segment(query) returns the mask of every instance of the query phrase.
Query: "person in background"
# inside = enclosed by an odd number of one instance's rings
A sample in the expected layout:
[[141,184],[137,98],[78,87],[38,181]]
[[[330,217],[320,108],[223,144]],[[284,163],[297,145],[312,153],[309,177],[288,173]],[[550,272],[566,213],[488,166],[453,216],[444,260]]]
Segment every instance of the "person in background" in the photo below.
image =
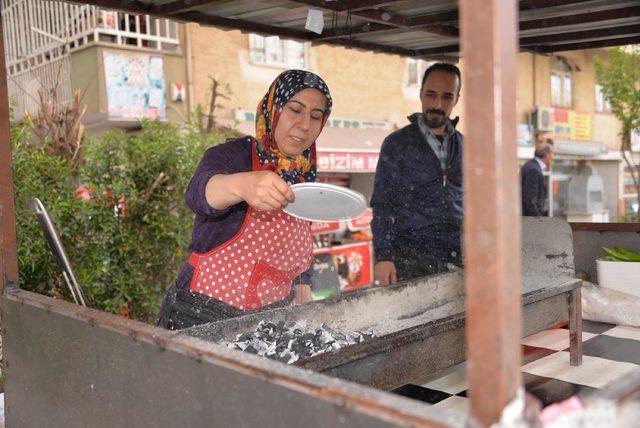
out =
[[330,114],[332,102],[328,87],[319,76],[301,69],[282,72],[274,81],[258,106],[256,120],[256,137],[237,138],[207,149],[186,190],[186,203],[195,214],[189,262],[184,265],[175,283],[168,289],[158,317],[157,325],[173,330],[242,315],[247,312],[311,301],[310,272],[312,257],[312,236],[309,222],[292,217],[281,210],[295,198],[289,185],[316,180],[316,141]]
[[544,210],[544,206],[547,195],[547,184],[543,173],[550,168],[553,156],[553,140],[548,138],[536,144],[534,158],[525,163],[520,171],[521,179],[522,213],[523,216],[534,216],[538,217],[546,215]]
[[461,77],[459,69],[454,65],[446,63],[437,63],[426,69],[422,82],[420,93],[422,112],[409,116],[410,124],[388,136],[383,143],[377,167],[371,204],[373,210],[372,231],[376,263],[374,268],[375,280],[384,285],[445,270],[447,263],[459,264],[461,259],[461,248],[460,239],[463,210],[462,156],[463,144],[462,134],[456,130],[457,118],[452,121],[449,117],[459,99],[461,87]]

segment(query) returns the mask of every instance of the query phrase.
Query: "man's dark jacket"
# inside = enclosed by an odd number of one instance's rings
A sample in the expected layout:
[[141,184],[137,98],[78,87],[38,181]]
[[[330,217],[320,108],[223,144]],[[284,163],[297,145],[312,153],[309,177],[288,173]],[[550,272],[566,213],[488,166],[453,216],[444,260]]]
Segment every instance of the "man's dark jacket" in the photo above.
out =
[[521,169],[522,201],[522,215],[527,216],[544,216],[544,205],[547,195],[547,187],[541,167],[535,158],[525,163]]
[[457,130],[450,138],[447,167],[443,170],[436,155],[422,134],[417,122],[420,112],[409,117],[411,123],[389,135],[383,142],[376,172],[374,188],[371,204],[373,211],[372,231],[376,261],[394,261],[409,253],[419,257],[424,256],[443,261],[451,261],[460,258],[460,234],[463,215],[462,159],[463,137]]

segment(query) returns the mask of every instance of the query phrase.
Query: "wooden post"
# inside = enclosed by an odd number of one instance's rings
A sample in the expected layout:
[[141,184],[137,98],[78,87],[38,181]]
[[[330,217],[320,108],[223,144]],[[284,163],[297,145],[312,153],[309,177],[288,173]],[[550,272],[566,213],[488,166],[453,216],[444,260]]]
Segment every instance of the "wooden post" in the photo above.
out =
[[[15,214],[14,197],[12,174],[12,164],[10,134],[9,109],[7,82],[7,72],[5,62],[3,25],[1,17],[0,20],[0,296],[2,296],[5,287],[18,287],[18,272]],[[0,18],[2,10],[2,6],[0,5]]]
[[465,127],[464,168],[465,203],[464,242],[466,269],[467,317],[467,352],[472,416],[485,427],[500,419],[504,407],[514,399],[521,383],[520,362],[521,310],[520,295],[520,195],[517,168],[516,101],[517,6],[515,0],[488,0],[479,5],[475,0],[460,0],[464,115]]

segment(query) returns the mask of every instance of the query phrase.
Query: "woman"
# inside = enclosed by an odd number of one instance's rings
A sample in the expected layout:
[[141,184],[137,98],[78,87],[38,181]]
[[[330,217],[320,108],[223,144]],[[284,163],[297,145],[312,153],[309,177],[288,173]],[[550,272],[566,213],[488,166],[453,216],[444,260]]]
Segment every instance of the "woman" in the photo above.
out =
[[290,185],[302,182],[313,182],[316,178],[316,159],[315,142],[331,111],[332,101],[328,88],[320,76],[302,70],[288,70],[278,76],[258,106],[256,122],[256,138],[248,137],[231,140],[207,150],[187,188],[186,203],[196,214],[190,249],[192,253],[188,263],[183,268],[176,282],[168,291],[159,313],[158,326],[174,330],[241,315],[246,312],[311,301],[309,270],[312,258],[312,238],[309,223],[290,216],[281,210],[295,198]]

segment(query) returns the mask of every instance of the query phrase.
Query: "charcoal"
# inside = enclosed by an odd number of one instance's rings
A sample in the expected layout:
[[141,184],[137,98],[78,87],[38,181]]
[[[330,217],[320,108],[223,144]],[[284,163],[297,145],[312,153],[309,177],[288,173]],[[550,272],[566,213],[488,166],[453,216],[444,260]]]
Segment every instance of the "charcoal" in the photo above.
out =
[[342,334],[323,324],[314,329],[308,327],[306,321],[290,322],[281,321],[277,323],[261,320],[253,332],[238,334],[235,341],[226,344],[228,348],[250,353],[284,362],[288,364],[324,353],[336,351],[344,347],[360,343],[376,336],[370,331],[363,332],[351,331]]

